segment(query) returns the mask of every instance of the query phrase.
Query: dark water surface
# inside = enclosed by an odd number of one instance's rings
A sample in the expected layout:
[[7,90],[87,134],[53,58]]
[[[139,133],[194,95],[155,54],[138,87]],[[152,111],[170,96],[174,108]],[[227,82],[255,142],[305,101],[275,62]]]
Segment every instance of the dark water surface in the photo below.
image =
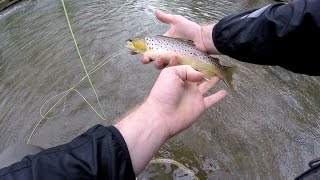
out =
[[[214,0],[158,1],[154,0],[128,1],[109,1],[98,0],[86,1],[66,0],[66,6],[83,59],[89,71],[100,63],[108,62],[90,75],[101,104],[105,120],[101,119],[77,92],[81,93],[97,112],[102,113],[87,78],[81,82],[64,98],[59,94],[71,88],[83,78],[85,74],[73,42],[60,1],[44,0],[40,1],[26,0],[0,13],[0,151],[17,141],[27,141],[33,128],[41,120],[40,109],[44,115],[58,100],[62,99],[46,116],[35,131],[30,142],[47,148],[67,142],[97,123],[109,125],[143,100],[150,90],[159,73],[152,65],[142,65],[139,60],[139,56],[131,56],[124,48],[124,41],[130,37],[141,35],[162,34],[169,27],[158,22],[153,15],[153,11],[158,8],[168,12],[182,15],[200,23],[211,23],[234,13],[268,4],[271,1],[253,0]],[[217,106],[211,108],[190,128],[172,139],[164,145],[156,157],[177,160],[194,172],[201,179],[212,177],[243,179],[292,179],[306,169],[308,161],[320,155],[319,131],[320,83],[319,78],[291,73],[281,68],[247,64],[222,56],[222,63],[239,66],[239,70],[234,77],[234,85],[237,93],[229,95]],[[191,179],[185,176],[184,172],[169,164],[152,165],[138,178],[142,179]],[[212,92],[224,86],[222,82]],[[117,56],[110,60],[113,55]]]

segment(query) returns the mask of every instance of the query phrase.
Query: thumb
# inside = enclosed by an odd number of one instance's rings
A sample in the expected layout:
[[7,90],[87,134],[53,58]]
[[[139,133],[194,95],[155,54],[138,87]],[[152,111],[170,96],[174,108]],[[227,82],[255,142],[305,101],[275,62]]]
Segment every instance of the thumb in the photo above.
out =
[[164,23],[170,24],[174,22],[174,16],[170,14],[167,14],[160,10],[156,10],[155,13],[155,17],[156,15],[157,19]]
[[186,65],[182,65],[178,66],[169,67],[172,68],[176,75],[178,75],[180,79],[184,81],[197,82],[202,81],[204,77],[203,74],[197,71],[190,66]]

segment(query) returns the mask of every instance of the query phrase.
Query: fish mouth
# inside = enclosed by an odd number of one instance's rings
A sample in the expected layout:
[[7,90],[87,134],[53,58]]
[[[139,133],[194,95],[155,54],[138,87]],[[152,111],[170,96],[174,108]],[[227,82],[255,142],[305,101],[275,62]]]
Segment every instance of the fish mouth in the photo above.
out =
[[133,44],[132,45],[132,41],[133,40],[130,39],[126,40],[126,42],[125,47],[132,50],[135,50],[135,48]]
[[132,51],[138,53],[144,53],[147,49],[146,45],[144,40],[132,38],[131,38],[127,40],[126,39],[126,43],[125,46]]

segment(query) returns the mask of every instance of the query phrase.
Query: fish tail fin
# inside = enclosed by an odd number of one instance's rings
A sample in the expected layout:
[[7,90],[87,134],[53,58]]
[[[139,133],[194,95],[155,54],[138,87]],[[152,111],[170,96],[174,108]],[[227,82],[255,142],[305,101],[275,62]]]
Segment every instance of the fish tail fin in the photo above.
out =
[[201,64],[197,64],[197,66],[194,66],[195,69],[201,72],[206,80],[209,81],[215,75],[217,75],[220,79],[224,80],[223,81],[232,92],[233,90],[233,85],[232,83],[233,79],[233,75],[236,70],[236,66],[221,66],[221,69],[218,69],[215,67],[214,66],[205,64],[206,65]]
[[232,83],[233,79],[233,75],[236,69],[236,67],[234,66],[222,66],[223,68],[223,74],[224,78],[223,80],[228,87],[232,90],[233,90],[233,85]]

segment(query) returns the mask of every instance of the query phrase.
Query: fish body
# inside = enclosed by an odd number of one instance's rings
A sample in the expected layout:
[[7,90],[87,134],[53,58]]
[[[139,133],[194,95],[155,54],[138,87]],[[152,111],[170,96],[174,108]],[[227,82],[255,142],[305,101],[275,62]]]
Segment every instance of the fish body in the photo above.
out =
[[176,56],[180,65],[189,65],[196,70],[202,73],[207,80],[211,79],[215,74],[232,88],[232,76],[234,72],[234,66],[229,66],[231,67],[221,65],[218,58],[213,57],[206,53],[196,48],[194,44],[190,41],[185,40],[181,39],[163,36],[158,36],[151,36],[140,38],[134,38],[126,40],[126,47],[134,52],[146,55],[152,60],[154,60],[161,55],[163,57],[168,61],[174,56]]

